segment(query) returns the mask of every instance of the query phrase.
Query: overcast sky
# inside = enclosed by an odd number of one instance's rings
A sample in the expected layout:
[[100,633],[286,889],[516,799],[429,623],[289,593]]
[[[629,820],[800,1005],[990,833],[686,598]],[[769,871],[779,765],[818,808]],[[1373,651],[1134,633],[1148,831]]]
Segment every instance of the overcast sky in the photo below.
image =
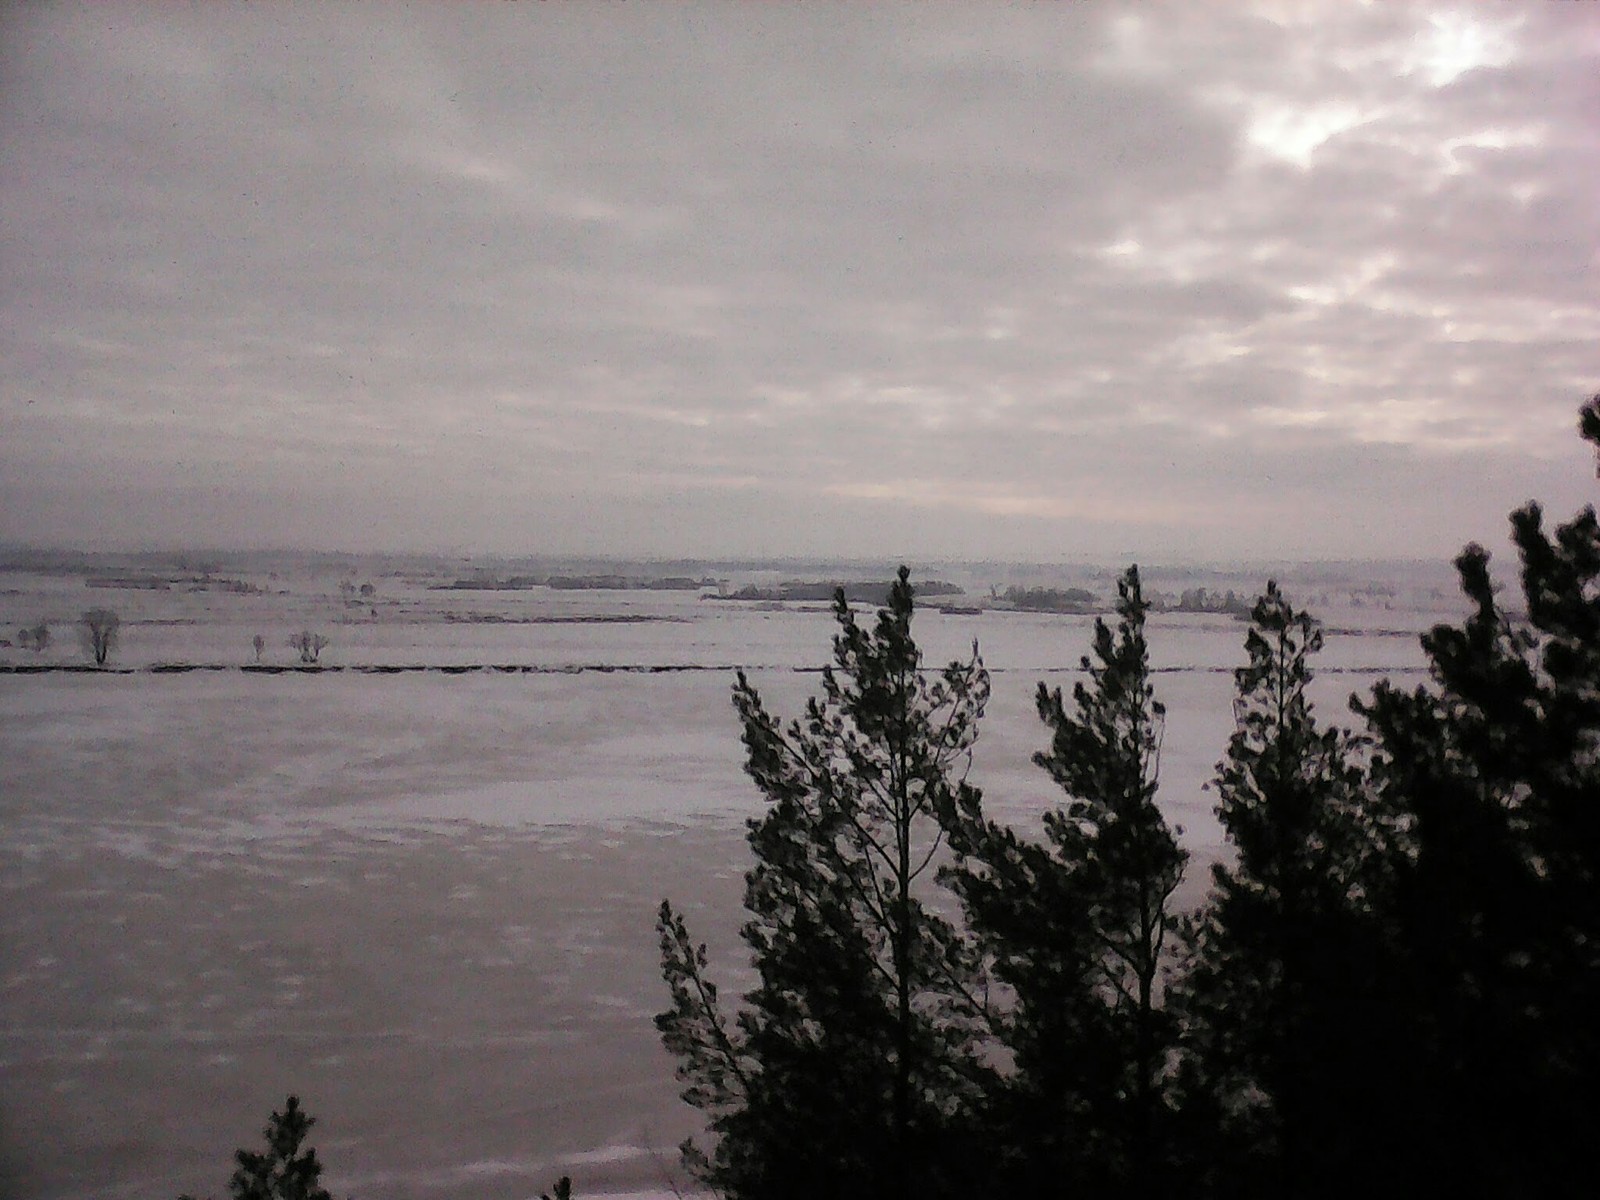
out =
[[0,540],[85,546],[286,546],[495,552],[1184,560],[1448,555],[1472,537],[1495,544],[1510,506],[1537,495],[1563,514],[1597,494],[1593,459],[1574,435],[1576,405],[1600,387],[1600,2],[1440,5],[1327,3],[1023,6],[696,4],[6,5],[0,32]]

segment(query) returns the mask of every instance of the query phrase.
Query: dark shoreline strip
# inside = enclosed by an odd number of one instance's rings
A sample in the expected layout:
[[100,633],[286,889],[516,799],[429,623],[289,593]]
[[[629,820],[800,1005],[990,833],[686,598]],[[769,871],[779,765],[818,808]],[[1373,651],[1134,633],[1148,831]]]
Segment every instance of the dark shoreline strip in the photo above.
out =
[[[819,674],[822,667],[749,664],[578,664],[556,665],[524,664],[290,664],[155,663],[131,668],[67,663],[27,664],[0,664],[0,675],[80,674],[125,676],[139,674],[163,675],[235,671],[246,674],[275,675],[365,674],[370,675],[427,674],[456,675],[486,673],[535,675],[732,673],[738,670]],[[1318,675],[1397,676],[1427,674],[1427,666],[1321,666]],[[1016,674],[1044,675],[1083,674],[1081,667],[990,667],[991,675]],[[1151,668],[1153,674],[1232,674],[1233,666],[1165,666]]]

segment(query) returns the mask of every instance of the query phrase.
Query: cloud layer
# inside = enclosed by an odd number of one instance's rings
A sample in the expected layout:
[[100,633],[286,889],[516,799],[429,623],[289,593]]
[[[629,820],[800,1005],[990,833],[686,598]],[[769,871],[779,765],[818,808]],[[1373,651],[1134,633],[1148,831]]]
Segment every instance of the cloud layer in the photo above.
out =
[[1568,508],[1592,495],[1592,472],[1572,429],[1577,401],[1600,387],[1600,6],[1556,3],[1500,8],[1289,3],[1048,7],[611,5],[10,7],[2,18],[0,76],[0,539],[101,545],[183,543],[595,553],[1210,557],[1434,555],[1499,532],[1507,508],[1534,494]]

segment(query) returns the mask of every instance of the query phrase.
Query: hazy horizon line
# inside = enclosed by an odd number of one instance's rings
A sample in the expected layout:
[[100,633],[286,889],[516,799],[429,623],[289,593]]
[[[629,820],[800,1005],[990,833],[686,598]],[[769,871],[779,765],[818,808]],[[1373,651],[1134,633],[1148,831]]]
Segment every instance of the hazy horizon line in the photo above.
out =
[[1132,564],[1148,570],[1251,570],[1273,567],[1452,567],[1454,555],[1443,558],[1425,554],[1358,557],[1345,556],[1161,557],[1131,553],[1124,555],[1059,555],[1051,557],[997,557],[893,553],[883,555],[794,553],[634,553],[600,550],[580,552],[478,550],[458,547],[356,550],[288,545],[262,546],[181,545],[101,546],[76,544],[0,541],[0,569],[14,565],[4,560],[14,556],[98,559],[123,557],[152,559],[272,557],[337,560],[416,559],[446,562],[654,565],[693,565],[753,568],[795,566],[887,569],[891,574],[898,566],[954,566],[1071,567],[1080,569],[1121,570]]

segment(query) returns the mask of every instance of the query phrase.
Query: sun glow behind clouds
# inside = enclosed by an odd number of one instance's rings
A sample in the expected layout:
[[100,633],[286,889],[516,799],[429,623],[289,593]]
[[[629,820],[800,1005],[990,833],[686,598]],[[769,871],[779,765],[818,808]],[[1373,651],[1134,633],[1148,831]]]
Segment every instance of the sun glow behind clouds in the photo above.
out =
[[1510,33],[1522,23],[1519,18],[1498,27],[1463,12],[1448,12],[1429,16],[1429,28],[1419,35],[1416,46],[1406,65],[1406,74],[1419,69],[1435,88],[1446,86],[1467,72],[1482,67],[1501,67],[1511,60],[1515,48]]

